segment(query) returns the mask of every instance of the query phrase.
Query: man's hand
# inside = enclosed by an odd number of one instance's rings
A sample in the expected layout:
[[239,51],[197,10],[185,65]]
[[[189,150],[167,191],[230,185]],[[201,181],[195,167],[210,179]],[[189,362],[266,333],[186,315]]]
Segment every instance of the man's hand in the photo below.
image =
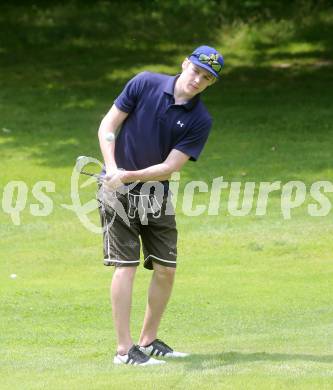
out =
[[108,171],[104,179],[104,184],[103,182],[104,188],[108,191],[114,191],[116,190],[124,184],[125,172],[127,171],[115,169],[117,170]]

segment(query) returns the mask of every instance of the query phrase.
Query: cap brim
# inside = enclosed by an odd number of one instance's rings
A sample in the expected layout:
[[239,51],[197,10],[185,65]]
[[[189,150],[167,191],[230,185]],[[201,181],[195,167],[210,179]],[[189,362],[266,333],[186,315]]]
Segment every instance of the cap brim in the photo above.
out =
[[189,58],[190,61],[196,65],[206,70],[212,74],[215,77],[219,79],[220,77],[220,75],[213,69],[207,64],[204,64],[199,61],[197,57],[191,55]]

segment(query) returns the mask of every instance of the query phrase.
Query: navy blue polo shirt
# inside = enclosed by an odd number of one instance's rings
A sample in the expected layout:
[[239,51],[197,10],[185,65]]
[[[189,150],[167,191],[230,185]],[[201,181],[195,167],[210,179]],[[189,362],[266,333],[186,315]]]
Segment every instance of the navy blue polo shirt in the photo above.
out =
[[173,96],[175,83],[178,76],[171,76],[147,72],[142,72],[129,81],[114,103],[118,109],[129,114],[123,123],[115,142],[115,159],[118,167],[127,170],[137,170],[161,163],[166,159],[172,149],[176,149],[188,155],[192,161],[197,160],[206,142],[212,123],[212,119],[201,101],[198,95],[184,105],[176,105]]

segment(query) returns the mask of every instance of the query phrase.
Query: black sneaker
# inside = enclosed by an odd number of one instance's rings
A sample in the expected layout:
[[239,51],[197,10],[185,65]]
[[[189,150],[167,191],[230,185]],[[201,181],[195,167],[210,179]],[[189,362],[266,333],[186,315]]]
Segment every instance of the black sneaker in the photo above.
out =
[[187,353],[174,351],[174,350],[162,341],[158,339],[157,339],[153,341],[153,342],[146,346],[141,346],[139,347],[142,352],[148,356],[152,356],[173,357],[186,357],[190,355]]
[[143,366],[150,365],[156,365],[165,363],[165,361],[152,358],[151,358],[141,351],[137,345],[133,345],[130,349],[126,355],[121,355],[117,353],[114,358],[114,364],[124,364],[139,365]]

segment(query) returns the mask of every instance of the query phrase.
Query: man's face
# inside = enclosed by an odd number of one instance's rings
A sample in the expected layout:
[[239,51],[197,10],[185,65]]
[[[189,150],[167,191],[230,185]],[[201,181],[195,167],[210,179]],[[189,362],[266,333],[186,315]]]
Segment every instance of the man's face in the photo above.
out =
[[182,79],[182,85],[184,93],[190,97],[192,97],[200,93],[205,90],[208,86],[212,85],[216,80],[216,79],[211,73],[204,69],[194,64],[190,60],[186,59],[185,60],[182,65],[183,71],[181,75]]

